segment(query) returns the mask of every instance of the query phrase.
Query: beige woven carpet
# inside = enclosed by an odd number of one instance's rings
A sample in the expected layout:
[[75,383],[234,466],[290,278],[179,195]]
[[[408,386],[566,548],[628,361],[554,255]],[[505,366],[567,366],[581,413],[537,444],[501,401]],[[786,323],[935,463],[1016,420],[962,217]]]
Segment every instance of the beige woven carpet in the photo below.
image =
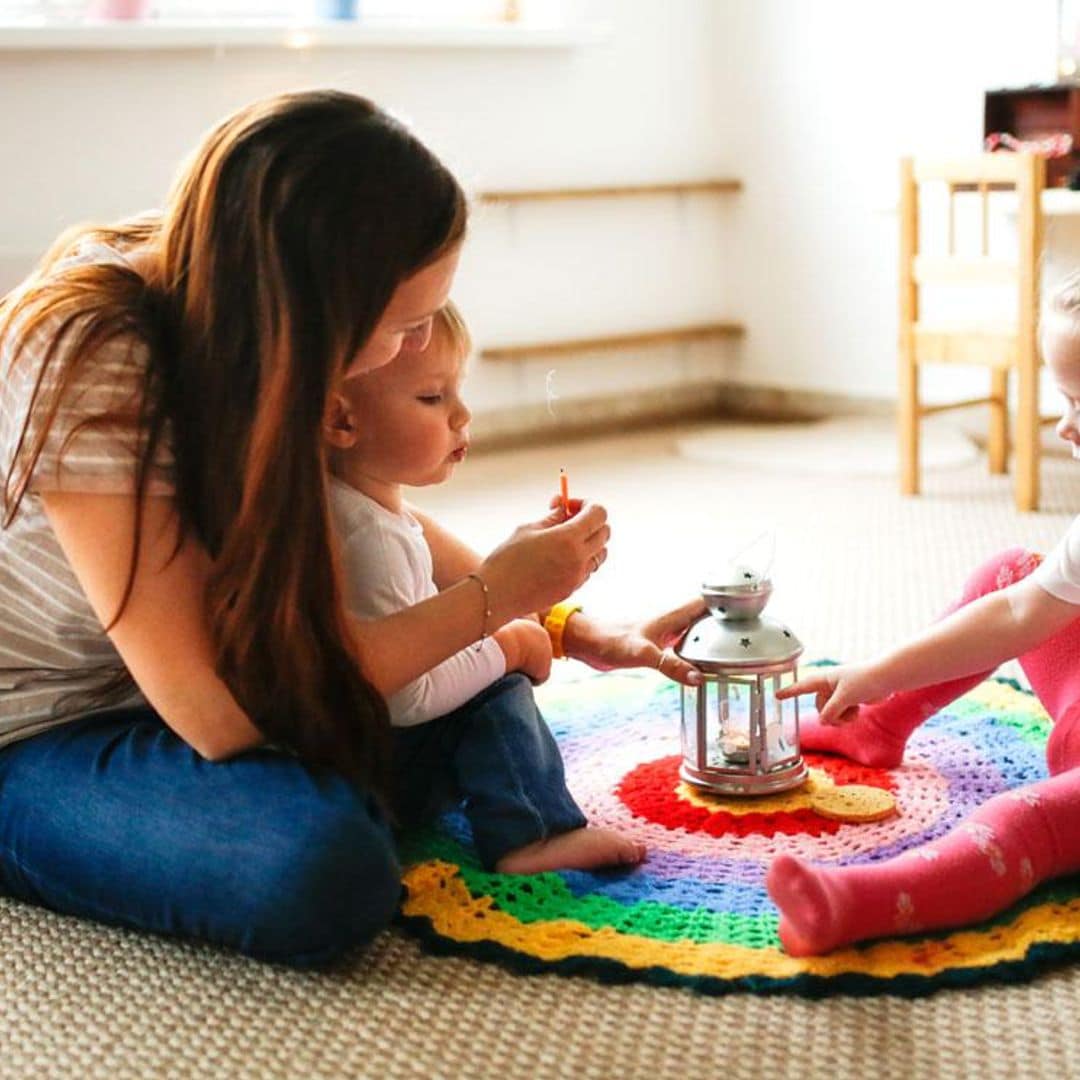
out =
[[[155,939],[72,920],[0,900],[0,1078],[283,1077],[649,1077],[1080,1077],[1080,967],[1062,969],[1027,985],[944,992],[924,1000],[838,998],[820,1002],[746,995],[713,998],[643,986],[605,986],[577,978],[514,976],[493,965],[427,956],[395,930],[334,974],[297,974],[202,947]],[[973,560],[1014,542],[1046,549],[1080,506],[1080,466],[1059,458],[1046,463],[1044,513],[1018,516],[1012,509],[1010,481],[973,466],[930,474],[922,498],[901,500],[887,478],[799,477],[687,460],[673,450],[686,429],[475,458],[452,484],[418,499],[482,549],[503,538],[512,522],[542,513],[560,465],[568,468],[573,493],[598,497],[609,507],[615,531],[609,562],[581,593],[590,609],[617,613],[645,610],[692,591],[709,564],[767,526],[779,533],[774,607],[818,656],[862,656],[921,625],[953,594]]]

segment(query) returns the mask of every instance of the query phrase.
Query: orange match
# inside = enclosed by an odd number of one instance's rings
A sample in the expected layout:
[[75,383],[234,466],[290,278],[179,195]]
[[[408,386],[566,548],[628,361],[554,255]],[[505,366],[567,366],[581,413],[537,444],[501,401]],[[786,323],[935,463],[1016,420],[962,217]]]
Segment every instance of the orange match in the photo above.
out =
[[564,511],[564,515],[568,518],[570,513],[568,477],[564,468],[560,468],[559,473],[559,478],[562,507]]

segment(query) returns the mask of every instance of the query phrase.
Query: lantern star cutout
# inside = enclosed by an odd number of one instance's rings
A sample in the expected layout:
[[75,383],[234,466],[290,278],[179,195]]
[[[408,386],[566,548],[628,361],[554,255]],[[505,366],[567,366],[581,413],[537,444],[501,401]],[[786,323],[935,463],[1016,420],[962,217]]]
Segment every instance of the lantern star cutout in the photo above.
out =
[[749,648],[751,645],[751,639],[748,637],[744,637],[740,639],[740,645],[744,648]]

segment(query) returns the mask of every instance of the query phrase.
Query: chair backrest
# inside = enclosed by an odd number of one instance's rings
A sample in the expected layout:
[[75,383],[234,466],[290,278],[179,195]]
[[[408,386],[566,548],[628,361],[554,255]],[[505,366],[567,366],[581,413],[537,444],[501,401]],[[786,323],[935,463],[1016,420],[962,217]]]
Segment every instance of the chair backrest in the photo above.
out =
[[[1041,201],[1045,180],[1045,159],[1028,153],[999,153],[944,160],[905,158],[901,163],[900,325],[902,342],[919,362],[983,364],[994,367],[1011,367],[1038,362],[1034,353],[1039,296],[1039,260],[1041,248]],[[949,330],[920,324],[920,289],[925,286],[1010,286],[1016,299],[1014,311]],[[946,225],[947,241],[945,254],[924,252],[920,234],[920,193],[925,184],[944,185],[947,195]],[[1006,255],[990,252],[991,193],[1016,191],[1016,245]],[[977,253],[958,253],[956,242],[956,196],[974,192],[978,195],[981,226]]]

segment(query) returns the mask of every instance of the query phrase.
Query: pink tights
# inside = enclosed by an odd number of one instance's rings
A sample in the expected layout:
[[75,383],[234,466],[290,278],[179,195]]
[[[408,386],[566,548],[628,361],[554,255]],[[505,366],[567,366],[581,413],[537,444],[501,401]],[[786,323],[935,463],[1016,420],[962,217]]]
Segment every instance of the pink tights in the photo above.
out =
[[[959,926],[982,920],[1006,908],[1044,880],[1080,871],[1080,678],[1080,619],[1018,659],[1034,690],[1055,723],[1047,746],[1048,780],[995,796],[952,832],[934,842],[884,862],[844,867],[816,867],[792,856],[780,855],[770,867],[765,884],[781,912],[780,938],[792,955],[821,954],[843,945],[880,936]],[[992,673],[984,672],[966,678],[895,695],[875,705],[862,707],[856,720],[840,727],[821,725],[811,718],[802,727],[802,744],[807,748],[841,753],[863,763],[885,767],[899,765],[907,739],[919,724]],[[950,610],[1024,577],[1038,565],[1038,556],[1013,548],[982,565],[968,580],[961,599]]]

